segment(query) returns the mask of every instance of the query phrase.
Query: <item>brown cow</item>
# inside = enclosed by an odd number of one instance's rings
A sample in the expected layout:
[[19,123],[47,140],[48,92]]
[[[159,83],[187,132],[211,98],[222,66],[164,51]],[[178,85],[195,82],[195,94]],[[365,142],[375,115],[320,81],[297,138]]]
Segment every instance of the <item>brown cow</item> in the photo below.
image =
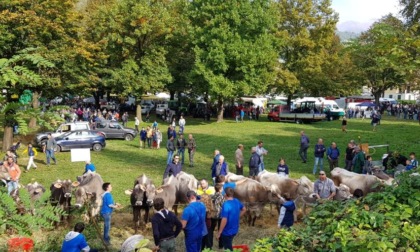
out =
[[331,178],[336,185],[344,184],[350,188],[350,192],[353,193],[357,189],[363,190],[363,196],[371,192],[375,192],[380,190],[383,186],[388,184],[389,182],[384,181],[373,175],[367,175],[351,172],[345,169],[340,168],[336,167],[331,172]]
[[265,204],[269,203],[273,203],[277,205],[281,203],[280,191],[276,185],[273,185],[268,187],[263,185],[257,181],[250,179],[246,178],[239,183],[237,183],[234,191],[234,197],[238,198],[245,206],[247,210],[248,220],[248,224],[254,226],[256,218],[259,217]]
[[165,208],[172,210],[176,201],[176,195],[178,184],[178,180],[172,174],[169,178],[165,179],[165,184],[156,189],[154,185],[151,185],[147,190],[147,194],[149,199],[153,200],[155,198],[161,198],[164,200]]
[[[191,190],[196,191],[197,191],[198,187],[198,180],[192,175],[184,172],[180,172],[171,183],[173,183],[176,187],[176,198],[174,206],[173,204],[173,209],[176,215],[178,214],[177,208],[179,203],[180,204],[188,204],[188,200],[186,196],[186,193]],[[168,180],[169,182],[169,177],[164,180],[166,185]]]

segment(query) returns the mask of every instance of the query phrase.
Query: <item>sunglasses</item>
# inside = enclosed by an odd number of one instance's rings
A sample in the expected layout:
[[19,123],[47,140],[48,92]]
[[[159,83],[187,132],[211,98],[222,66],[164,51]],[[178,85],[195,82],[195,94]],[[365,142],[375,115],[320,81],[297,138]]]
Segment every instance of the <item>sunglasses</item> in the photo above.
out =
[[320,173],[319,175],[324,176],[325,174],[324,173]]

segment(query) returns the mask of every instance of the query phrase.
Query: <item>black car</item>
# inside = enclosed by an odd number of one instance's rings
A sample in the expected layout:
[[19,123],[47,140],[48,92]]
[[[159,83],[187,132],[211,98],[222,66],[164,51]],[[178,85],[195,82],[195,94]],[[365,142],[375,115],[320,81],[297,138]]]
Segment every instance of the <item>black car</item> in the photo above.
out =
[[136,137],[137,133],[135,129],[130,128],[126,128],[121,125],[117,122],[105,120],[102,120],[98,122],[97,121],[95,127],[97,131],[99,131],[103,134],[105,134],[106,139],[124,139],[128,141],[132,140]]
[[80,130],[76,131],[72,131],[59,136],[55,138],[57,143],[56,152],[63,151],[67,151],[72,149],[81,148],[89,148],[95,151],[101,151],[106,145],[106,141],[104,136],[100,132],[88,130]]

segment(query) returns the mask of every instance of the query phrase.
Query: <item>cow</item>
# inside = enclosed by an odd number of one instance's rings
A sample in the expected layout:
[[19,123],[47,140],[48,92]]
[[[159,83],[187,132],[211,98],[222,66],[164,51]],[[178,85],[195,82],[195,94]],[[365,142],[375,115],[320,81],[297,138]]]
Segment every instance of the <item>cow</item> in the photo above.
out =
[[225,181],[230,182],[235,182],[248,178],[242,175],[239,175],[229,172],[225,177]]
[[[72,190],[73,186],[71,179],[63,180],[63,181],[59,179],[52,183],[50,187],[51,194],[49,199],[52,206],[58,207],[62,209],[67,215],[69,215],[71,206]],[[61,219],[62,221],[64,216],[62,216]]]
[[353,193],[357,189],[363,190],[363,196],[371,192],[375,192],[380,190],[383,186],[389,184],[389,183],[373,175],[367,175],[355,173],[342,168],[336,167],[331,172],[331,178],[336,185],[344,184],[350,188],[350,192]]
[[267,186],[275,185],[280,189],[281,194],[285,193],[289,193],[291,199],[295,199],[301,195],[309,195],[314,192],[313,186],[313,182],[309,180],[306,176],[303,176],[299,179],[294,180],[289,178],[281,177],[274,173],[265,170],[260,172],[256,178],[262,185]]
[[75,194],[76,200],[75,206],[79,208],[86,204],[88,207],[88,214],[87,218],[92,218],[98,215],[102,204],[102,196],[104,192],[102,188],[103,183],[104,183],[101,177],[98,173],[89,173],[85,176],[83,176],[83,180],[81,182],[77,181],[72,184],[76,187]]
[[148,179],[145,173],[137,178],[134,182],[134,186],[132,190],[126,190],[125,193],[130,196],[130,200],[133,211],[133,220],[135,224],[135,231],[137,232],[138,227],[140,226],[141,211],[143,208],[144,212],[144,223],[147,223],[149,219],[149,210],[153,203],[153,199],[147,197],[149,193],[155,189],[152,186],[152,181]]
[[260,216],[263,208],[265,204],[269,203],[273,203],[278,205],[285,200],[281,198],[279,189],[276,185],[266,186],[262,185],[260,182],[247,178],[236,184],[234,191],[234,197],[238,198],[243,203],[247,210],[248,220],[248,226],[254,226],[256,218]]
[[40,199],[43,194],[46,190],[42,185],[37,182],[32,183],[34,184],[30,183],[24,187],[29,193],[31,201],[36,201]]
[[[177,208],[179,203],[180,204],[188,204],[188,200],[186,196],[186,193],[191,190],[196,191],[197,191],[198,187],[198,181],[193,175],[183,172],[179,172],[175,178],[171,183],[174,183],[176,186],[176,198],[175,203],[173,207],[173,209],[176,215],[178,214]],[[170,180],[168,178],[164,180],[165,184]]]
[[[303,196],[299,196],[294,202],[299,209],[301,204],[302,206],[302,211],[303,215],[306,215],[306,209],[307,205],[311,206],[315,206],[317,202],[317,198],[313,192],[312,194]],[[336,186],[336,193],[332,200],[341,201],[347,200],[353,198],[353,194],[351,193],[350,192],[350,188],[344,184],[340,184],[339,186]]]
[[146,188],[147,192],[148,199],[161,198],[164,200],[165,208],[172,210],[174,207],[176,200],[176,196],[178,184],[178,182],[177,178],[172,175],[171,176],[166,179],[165,178],[165,183],[163,185],[156,189],[154,185],[152,184],[149,188]]
[[395,180],[383,171],[380,166],[374,166],[371,171],[372,171],[372,175],[373,175],[384,181],[386,185],[392,185],[392,182]]

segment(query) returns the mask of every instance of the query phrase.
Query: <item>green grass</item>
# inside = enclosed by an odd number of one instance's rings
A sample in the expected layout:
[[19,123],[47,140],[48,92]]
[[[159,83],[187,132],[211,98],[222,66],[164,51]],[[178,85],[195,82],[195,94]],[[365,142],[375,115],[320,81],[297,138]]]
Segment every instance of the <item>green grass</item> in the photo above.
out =
[[[228,163],[231,171],[235,172],[234,159],[234,153],[238,144],[242,143],[245,147],[244,151],[245,163],[245,175],[248,171],[247,162],[250,156],[250,148],[256,145],[258,140],[263,140],[268,153],[264,158],[266,170],[275,171],[280,157],[284,157],[291,171],[291,177],[296,178],[305,175],[312,179],[313,155],[313,148],[318,138],[323,138],[326,146],[335,141],[343,154],[349,140],[353,139],[357,142],[368,143],[372,145],[376,145],[390,143],[390,150],[398,150],[407,156],[410,151],[420,153],[420,141],[418,137],[418,130],[419,126],[416,122],[400,121],[385,117],[379,126],[377,132],[373,132],[369,120],[352,119],[348,120],[348,133],[341,132],[341,121],[300,124],[268,122],[263,118],[259,121],[247,121],[243,123],[237,123],[229,119],[221,123],[213,121],[206,122],[188,117],[185,133],[193,133],[197,143],[197,149],[194,168],[188,167],[188,153],[186,153],[184,171],[191,173],[198,178],[211,178],[210,166],[213,159],[213,150],[219,149]],[[113,183],[113,193],[116,200],[124,205],[129,205],[129,198],[124,194],[124,190],[131,188],[136,177],[144,173],[153,180],[156,185],[160,185],[166,165],[166,136],[167,124],[159,123],[164,139],[161,149],[139,149],[139,137],[130,142],[119,140],[108,140],[106,148],[100,152],[91,152],[91,158],[103,180]],[[38,181],[47,187],[57,179],[74,179],[84,171],[84,162],[70,162],[70,152],[56,153],[59,165],[47,167],[45,163],[45,157],[43,153],[39,153],[35,160],[40,167],[22,175],[21,183],[26,184],[32,181]],[[309,137],[311,142],[311,146],[308,152],[308,163],[303,164],[298,156],[299,144],[299,133],[303,129]],[[378,148],[373,155],[373,160],[379,160],[387,148]],[[22,157],[18,160],[22,168],[26,165],[26,158]],[[340,160],[340,166],[344,165],[344,154]],[[146,122],[140,125],[146,127]],[[324,168],[328,164],[324,162]]]

